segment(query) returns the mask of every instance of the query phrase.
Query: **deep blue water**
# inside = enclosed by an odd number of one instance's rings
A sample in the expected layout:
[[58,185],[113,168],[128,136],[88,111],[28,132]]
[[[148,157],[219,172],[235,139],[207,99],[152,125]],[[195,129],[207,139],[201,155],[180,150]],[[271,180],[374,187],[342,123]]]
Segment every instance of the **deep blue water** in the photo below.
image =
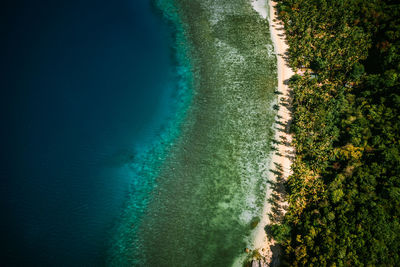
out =
[[155,13],[148,0],[120,0],[116,1],[90,0],[30,1],[3,1],[1,20],[1,85],[0,110],[1,121],[0,144],[1,153],[0,182],[1,214],[0,218],[1,240],[1,265],[12,266],[26,265],[33,266],[84,266],[99,265],[103,264],[111,229],[120,214],[127,191],[132,178],[124,166],[138,147],[145,147],[157,138],[158,131],[170,115],[170,104],[176,80],[173,70],[170,29]]

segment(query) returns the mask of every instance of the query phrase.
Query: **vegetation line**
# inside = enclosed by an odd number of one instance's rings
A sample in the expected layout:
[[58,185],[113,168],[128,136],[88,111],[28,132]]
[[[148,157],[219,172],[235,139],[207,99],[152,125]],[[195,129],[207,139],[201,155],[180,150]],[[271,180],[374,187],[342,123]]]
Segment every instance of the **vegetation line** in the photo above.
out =
[[400,262],[400,137],[400,97],[399,93],[400,79],[400,5],[391,0],[342,0],[277,0],[278,17],[283,21],[289,45],[288,58],[290,66],[297,72],[288,83],[293,91],[292,104],[293,108],[291,130],[296,156],[293,162],[292,172],[285,185],[289,207],[280,223],[272,222],[267,229],[283,248],[282,264],[293,266],[305,265],[332,266],[398,266]]

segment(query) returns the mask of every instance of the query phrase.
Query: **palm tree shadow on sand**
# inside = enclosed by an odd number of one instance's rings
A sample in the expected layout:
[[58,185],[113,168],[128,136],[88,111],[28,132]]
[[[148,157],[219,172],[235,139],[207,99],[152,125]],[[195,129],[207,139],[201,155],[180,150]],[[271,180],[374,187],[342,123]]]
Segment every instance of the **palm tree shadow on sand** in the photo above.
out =
[[[282,224],[284,221],[284,216],[288,209],[287,201],[288,197],[287,190],[287,177],[284,176],[283,166],[279,163],[273,161],[273,167],[270,171],[274,176],[275,179],[271,179],[268,183],[271,189],[271,193],[270,197],[267,201],[271,206],[270,212],[268,215],[270,224],[265,227],[265,230],[268,238],[271,242],[272,237],[271,228],[270,226],[276,224]],[[272,144],[271,147],[275,154],[281,157],[285,157],[292,161],[295,159],[295,151],[291,148],[292,146],[291,142],[287,139],[286,134],[290,134],[290,128],[292,120],[291,118],[292,110],[292,103],[293,95],[290,89],[286,96],[281,97],[283,95],[280,91],[275,93],[281,96],[277,110],[283,108],[287,110],[290,120],[285,121],[283,117],[278,115],[275,123],[275,127],[278,132],[283,133],[283,135],[279,135],[279,140],[272,140]],[[272,254],[271,259],[270,266],[281,266],[280,258],[282,254],[281,246],[275,242],[269,246]],[[284,155],[282,155],[277,148],[278,147],[284,148]],[[289,85],[290,80],[288,79],[284,81],[284,85]],[[285,57],[286,64],[288,64],[288,59]]]

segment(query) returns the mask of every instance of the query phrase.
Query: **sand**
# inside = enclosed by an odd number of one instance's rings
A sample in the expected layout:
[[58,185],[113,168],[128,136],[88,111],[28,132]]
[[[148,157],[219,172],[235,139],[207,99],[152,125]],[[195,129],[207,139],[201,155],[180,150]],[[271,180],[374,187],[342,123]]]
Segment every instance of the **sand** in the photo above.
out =
[[[253,7],[264,19],[269,9],[269,21],[271,36],[277,58],[278,86],[278,90],[280,93],[278,102],[279,108],[276,119],[278,123],[275,124],[276,131],[275,136],[276,141],[287,140],[286,144],[291,143],[292,137],[288,132],[291,118],[291,113],[287,106],[282,104],[288,103],[289,95],[289,88],[285,83],[294,73],[287,63],[285,58],[288,48],[285,38],[283,23],[277,19],[275,6],[275,2],[269,1],[269,7],[264,3],[262,6],[262,1],[258,0],[252,2]],[[273,191],[270,187],[266,193],[266,200],[262,219],[254,237],[253,249],[257,249],[261,255],[265,257],[268,262],[271,262],[273,255],[270,247],[274,244],[273,240],[269,241],[264,229],[265,225],[270,224],[270,219],[268,215],[271,211],[271,204],[267,201],[270,197]],[[291,161],[290,157],[294,155],[294,148],[281,143],[274,146],[278,149],[271,157],[271,165],[270,169],[277,170],[277,163],[282,167],[282,176],[285,180],[291,173]],[[288,204],[282,201],[276,204],[282,207]],[[275,175],[271,172],[269,177],[271,177],[271,181],[275,181]]]

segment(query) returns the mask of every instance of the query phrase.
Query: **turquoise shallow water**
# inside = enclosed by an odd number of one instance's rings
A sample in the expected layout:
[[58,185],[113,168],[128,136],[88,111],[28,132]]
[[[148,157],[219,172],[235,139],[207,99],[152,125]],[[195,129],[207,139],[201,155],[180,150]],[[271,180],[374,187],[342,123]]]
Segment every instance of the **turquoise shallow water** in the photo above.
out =
[[141,250],[145,245],[139,236],[139,230],[143,223],[143,218],[148,208],[149,203],[154,199],[153,193],[159,186],[159,176],[165,162],[185,128],[183,125],[187,116],[187,112],[191,105],[193,96],[193,80],[192,59],[189,54],[190,47],[184,33],[184,29],[179,12],[173,1],[155,1],[153,2],[165,24],[168,24],[172,32],[174,41],[170,47],[173,54],[173,59],[175,63],[172,69],[175,73],[176,81],[173,85],[173,97],[169,103],[170,111],[168,119],[159,132],[157,139],[153,140],[151,146],[145,147],[136,153],[126,166],[130,173],[132,178],[128,196],[125,203],[125,208],[118,221],[116,221],[113,233],[112,244],[109,249],[108,258],[108,264],[114,266],[126,266],[140,264],[138,265],[146,264],[143,260]]
[[229,266],[244,253],[244,248],[251,244],[251,224],[261,216],[268,179],[270,142],[273,136],[274,111],[273,106],[276,101],[276,61],[268,30],[268,22],[262,19],[252,8],[249,1],[241,0],[230,1],[198,0],[159,0],[159,6],[165,16],[176,28],[175,50],[179,69],[185,74],[180,78],[183,103],[174,123],[173,131],[166,131],[166,141],[143,155],[143,166],[131,165],[140,171],[140,183],[132,188],[142,188],[147,198],[142,206],[138,206],[133,192],[127,203],[127,207],[119,225],[111,251],[109,264],[115,266]]

